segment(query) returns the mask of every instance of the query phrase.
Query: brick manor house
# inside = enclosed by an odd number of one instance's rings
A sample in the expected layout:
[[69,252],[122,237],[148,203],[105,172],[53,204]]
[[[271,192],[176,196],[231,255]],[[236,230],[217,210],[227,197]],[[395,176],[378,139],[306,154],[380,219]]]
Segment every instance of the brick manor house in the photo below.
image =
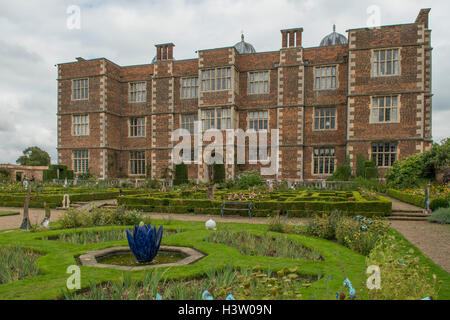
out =
[[[256,52],[252,45],[242,40],[232,47],[198,50],[198,58],[182,60],[174,60],[174,43],[157,44],[155,58],[147,65],[120,66],[105,58],[86,60],[80,57],[74,62],[58,64],[58,161],[79,173],[88,171],[97,178],[132,177],[150,176],[159,179],[166,168],[174,168],[171,153],[176,142],[170,142],[173,129],[184,128],[193,132],[195,120],[200,122],[201,128],[232,129],[279,130],[279,167],[276,175],[267,177],[293,181],[326,179],[349,156],[354,171],[357,155],[361,154],[367,159],[375,159],[381,177],[395,160],[428,150],[431,145],[431,31],[428,26],[429,9],[421,9],[414,23],[347,30],[347,37],[334,31],[323,39],[318,47],[302,48],[302,28],[281,30],[281,50],[268,52]],[[192,153],[192,162],[187,161],[189,178],[199,181],[207,180],[207,166]],[[232,178],[244,171],[258,169],[263,165],[250,160],[243,164],[230,164],[225,158],[226,176]]]

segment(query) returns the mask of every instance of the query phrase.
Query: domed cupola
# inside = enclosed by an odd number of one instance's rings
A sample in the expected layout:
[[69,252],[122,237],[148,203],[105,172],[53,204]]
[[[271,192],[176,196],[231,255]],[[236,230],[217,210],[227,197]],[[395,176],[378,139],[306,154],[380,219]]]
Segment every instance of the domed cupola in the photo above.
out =
[[343,35],[339,33],[336,32],[336,27],[337,26],[333,25],[333,32],[328,35],[324,37],[320,43],[320,46],[328,46],[339,45],[343,45],[348,43],[347,38]]
[[256,52],[255,48],[251,44],[244,41],[244,34],[242,34],[241,37],[241,41],[235,44],[234,46],[237,51],[241,54],[254,53]]

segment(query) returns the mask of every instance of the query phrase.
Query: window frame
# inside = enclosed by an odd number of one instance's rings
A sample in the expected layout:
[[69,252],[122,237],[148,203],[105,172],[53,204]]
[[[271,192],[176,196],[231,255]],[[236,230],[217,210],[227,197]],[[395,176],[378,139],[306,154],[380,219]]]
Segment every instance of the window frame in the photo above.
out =
[[[338,112],[336,107],[315,107],[313,108],[312,119],[312,130],[315,131],[334,131],[338,130]],[[325,128],[326,121],[328,117],[326,114],[326,110],[324,117],[321,117],[320,112],[321,109],[327,110],[327,109],[331,110],[330,113],[332,113],[333,109],[334,111],[334,116],[330,114],[329,119],[330,117],[330,127],[329,129]],[[316,110],[319,110],[319,127],[317,129],[316,126]],[[321,122],[320,120],[324,118],[324,127],[322,130],[320,127]],[[332,118],[334,117],[334,128],[331,128]]]
[[[250,131],[252,129],[256,131],[256,132],[261,131],[269,131],[270,118],[270,114],[269,109],[264,109],[262,110],[256,110],[248,111],[247,127]],[[258,124],[258,128],[251,128],[251,123],[256,121],[256,122]],[[262,121],[263,127],[265,123],[267,128],[260,128],[259,129],[260,121]],[[262,120],[259,116],[261,112],[263,116]],[[251,114],[256,114],[256,118],[251,116]],[[267,115],[267,117],[263,117],[266,115]],[[253,124],[254,127],[254,123]]]
[[[379,142],[373,142],[371,143],[370,152],[370,158],[375,164],[377,168],[391,168],[396,161],[398,160],[399,150],[398,146],[398,142],[388,141],[383,141]],[[383,165],[380,166],[378,161],[379,157],[379,154],[382,154]],[[385,165],[386,155],[389,154],[389,161],[390,165],[388,166]],[[384,144],[384,148],[382,152],[378,151],[378,147],[382,144]],[[389,143],[389,150],[387,153],[385,149],[387,143],[388,145]],[[373,151],[374,145],[377,145],[377,151],[375,152]],[[392,145],[395,145],[395,152],[392,152]],[[392,160],[392,155],[395,155],[394,160]],[[375,158],[374,160],[374,156],[375,154]]]
[[[339,87],[339,64],[332,64],[328,65],[323,65],[315,66],[314,69],[314,90],[316,91],[333,90],[337,90]],[[333,81],[332,82],[333,76],[335,79],[335,87],[326,88],[326,87],[322,88],[321,86],[322,82],[322,78],[326,78],[324,79],[330,78],[330,85],[332,85]],[[329,76],[326,74],[322,76],[322,69],[328,68],[333,68],[334,66],[335,70],[335,75],[333,75],[333,73],[332,69],[331,69],[330,73],[331,73]],[[319,78],[320,85],[318,88],[317,85],[317,78]],[[318,70],[320,70],[319,75],[318,77]]]
[[[247,74],[247,94],[250,95],[255,95],[270,94],[270,70],[262,70],[258,71],[249,71]],[[251,91],[252,85],[252,83],[258,85],[255,87],[259,87],[259,84],[262,84],[263,92],[253,92]],[[267,74],[267,79],[264,79],[264,75],[262,80],[259,80],[259,74]],[[258,76],[258,80],[252,80],[252,74],[257,74]],[[266,92],[264,91],[265,87],[265,83],[267,83],[267,90]]]
[[[180,78],[180,99],[186,100],[187,99],[196,99],[198,98],[199,88],[199,77],[197,76],[193,76],[191,77],[184,77]],[[183,96],[183,89],[185,88],[189,89],[186,92],[188,91],[192,93],[192,89],[194,88],[194,96],[188,95],[190,96]],[[196,82],[194,86],[192,86],[192,82],[190,86],[183,86],[183,82],[186,81],[187,84],[188,79],[191,83],[194,79],[197,80],[193,82]]]
[[[371,72],[370,74],[372,78],[392,77],[401,75],[401,62],[402,58],[401,53],[401,47],[390,47],[386,48],[379,48],[371,50],[371,69],[370,67]],[[387,51],[395,51],[393,50],[397,50],[398,54],[397,55],[397,67],[398,73],[394,74],[395,73],[389,74],[380,74],[380,60],[378,61],[377,74],[375,74],[375,70],[374,66],[375,62],[375,52],[377,52],[386,51],[385,55],[386,57]],[[396,61],[392,59],[390,62],[392,63],[391,67],[393,71],[394,66],[393,62]],[[387,66],[387,60],[385,60],[385,66],[386,64]],[[386,69],[386,65],[385,67],[385,71]]]
[[[198,121],[198,113],[187,113],[185,114],[180,114],[180,128],[188,130],[191,135],[194,134],[195,134],[195,121],[199,122]],[[193,118],[192,121],[183,121],[183,117],[185,119]],[[188,123],[189,129],[184,127],[183,126]],[[192,130],[191,132],[191,128],[192,126]]]
[[[311,158],[312,156],[311,167],[311,174],[314,176],[331,176],[336,171],[337,167],[336,149],[333,147],[319,146],[321,147],[313,147],[312,149],[312,153]],[[329,160],[333,158],[333,162],[329,161],[328,164],[329,162],[328,168],[332,167],[331,166],[331,162],[333,165],[333,171],[328,173],[320,173],[320,150],[332,150],[332,155],[328,156],[324,156],[322,157],[327,157]],[[318,168],[317,173],[315,173],[315,170],[316,150],[319,150],[319,155],[317,156],[318,164]],[[324,168],[325,170],[325,159],[327,158],[323,158],[323,162]]]
[[[229,129],[233,129],[233,111],[231,107],[215,107],[213,108],[201,108],[200,113],[201,131],[203,132],[209,129],[225,130]],[[203,123],[207,120],[209,122],[209,126],[206,130]],[[204,112],[209,112],[209,117],[204,119],[203,114]],[[225,129],[222,125],[224,119],[227,119]],[[225,109],[228,112],[224,118],[223,113]],[[213,120],[214,122],[214,127],[210,127]],[[220,119],[220,128],[217,127]],[[211,117],[211,111],[213,111],[213,117]],[[218,110],[220,110],[220,117],[218,114]]]
[[[146,156],[146,152],[145,150],[141,151],[137,150],[130,150],[129,153],[128,170],[129,176],[145,176],[146,174],[146,163],[147,165]],[[132,165],[132,161],[143,161],[143,165],[141,165],[141,167],[143,171],[143,173],[132,173],[132,169],[134,166]],[[138,153],[143,154],[143,158],[138,158],[140,159],[134,158],[132,158],[132,154],[137,155]]]
[[[128,83],[128,102],[131,103],[145,103],[147,100],[147,81],[131,81],[129,82]],[[140,84],[144,84],[143,89],[143,91],[134,91],[132,92],[132,87],[133,85],[137,85]],[[135,96],[136,97],[140,96],[136,94],[139,92],[143,92],[143,100],[132,100],[132,94],[133,92]]]
[[[75,114],[73,115],[72,116],[72,136],[89,136],[90,132],[89,121],[89,114]],[[88,120],[87,121],[86,123],[76,123],[74,119],[78,117],[84,117]],[[85,134],[78,133],[78,135],[75,131],[76,126],[79,126],[80,129],[82,126],[85,127]]]
[[[378,95],[370,97],[370,107],[369,124],[383,124],[396,123],[400,123],[400,119],[401,95],[397,94],[392,95]],[[387,110],[386,102],[387,98],[390,98],[390,104],[389,109],[391,110],[390,115],[390,121],[385,121],[387,120],[381,121],[379,120],[380,114],[379,110],[383,109],[384,119],[386,118],[386,108]],[[396,120],[392,120],[392,116],[393,114],[392,109],[396,108]],[[379,99],[383,97],[384,103],[383,101],[384,106],[380,108]],[[375,122],[374,119],[375,109],[377,110],[377,119]],[[394,108],[392,104],[394,98],[396,98],[396,105]],[[375,107],[374,102],[375,99],[377,99],[377,106]]]
[[[147,124],[146,118],[145,116],[139,117],[141,116],[137,116],[135,117],[129,117],[128,120],[128,137],[131,138],[141,138],[146,137],[146,122]],[[132,120],[133,120],[137,119],[143,119],[143,125],[136,124],[132,124]],[[139,132],[139,128],[141,128],[141,132],[143,132],[143,135],[132,135],[132,131],[134,127],[136,131],[136,133]],[[143,130],[142,128],[143,126]]]
[[[82,77],[84,78],[80,78],[72,79],[71,84],[71,101],[78,101],[85,100],[89,100],[89,86],[90,80],[89,82],[89,77]],[[80,98],[75,98],[75,83],[76,81],[80,81],[82,80],[86,80],[86,88],[85,86],[86,93],[86,97]],[[81,87],[77,89],[80,90],[80,96],[81,94]]]
[[[224,66],[226,67],[209,68],[201,69],[201,78],[199,83],[201,92],[212,92],[233,90],[233,81],[232,70],[231,66]],[[224,89],[221,84],[220,89],[218,89],[218,83],[222,83],[224,80],[227,87]],[[221,74],[223,70],[227,70],[225,77]],[[208,74],[208,77],[205,75]]]
[[[87,173],[89,170],[89,150],[87,149],[79,149],[75,150],[72,150],[72,170],[73,170],[75,174],[80,174]],[[85,152],[86,156],[87,157],[75,157],[75,153],[77,153],[77,152],[81,153]],[[85,171],[83,171],[77,170],[81,167],[82,169],[85,168]],[[77,161],[77,165],[76,163],[75,161]],[[82,162],[85,161],[85,163]]]

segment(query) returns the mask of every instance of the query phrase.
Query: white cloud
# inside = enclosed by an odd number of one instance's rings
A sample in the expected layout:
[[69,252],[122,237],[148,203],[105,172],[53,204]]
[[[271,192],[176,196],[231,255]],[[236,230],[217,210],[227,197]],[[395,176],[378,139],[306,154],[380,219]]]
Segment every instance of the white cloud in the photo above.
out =
[[[155,54],[155,43],[172,42],[176,44],[174,54],[177,59],[195,58],[195,50],[233,45],[240,40],[240,31],[244,30],[246,40],[252,43],[257,51],[271,51],[280,49],[281,37],[279,30],[299,26],[304,27],[303,42],[305,47],[317,46],[323,36],[331,32],[333,23],[337,25],[337,31],[343,33],[348,29],[365,26],[368,17],[366,11],[367,7],[373,4],[380,6],[382,24],[412,23],[421,8],[431,7],[430,24],[432,29],[433,59],[433,133],[436,138],[450,135],[450,130],[448,125],[450,93],[447,87],[450,70],[450,43],[448,39],[450,2],[443,0],[439,1],[407,0],[398,1],[384,0],[371,1],[291,0],[214,0],[170,0],[164,1],[130,0],[62,0],[33,1],[17,0],[0,2],[0,117],[0,162],[14,162],[24,149],[32,144],[46,149],[56,160],[56,71],[55,64],[70,61],[79,56],[87,58],[106,57],[120,65],[149,63]],[[69,30],[66,26],[66,8],[71,5],[79,5],[81,9],[81,30]]]

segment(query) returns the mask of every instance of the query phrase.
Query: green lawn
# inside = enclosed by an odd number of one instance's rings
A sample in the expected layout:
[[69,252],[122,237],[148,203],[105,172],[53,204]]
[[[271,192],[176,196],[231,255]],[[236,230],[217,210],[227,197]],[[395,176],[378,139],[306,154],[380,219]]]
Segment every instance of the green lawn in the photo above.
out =
[[[286,258],[251,256],[241,254],[234,248],[220,244],[204,241],[211,231],[205,229],[203,222],[185,222],[172,220],[165,228],[175,230],[180,228],[183,232],[175,233],[163,238],[162,244],[193,247],[208,255],[204,258],[191,265],[168,268],[166,274],[169,279],[176,279],[198,277],[204,276],[206,271],[213,266],[220,268],[230,264],[235,268],[253,267],[259,265],[263,269],[281,270],[283,267],[298,268],[302,274],[319,276],[320,280],[307,287],[301,289],[302,299],[334,299],[335,292],[342,288],[343,281],[347,277],[351,280],[358,294],[366,279],[366,272],[365,257],[333,242],[322,239],[292,234],[287,234],[288,238],[308,248],[318,250],[325,260],[297,260]],[[0,234],[0,247],[15,244],[19,244],[26,248],[43,254],[37,261],[42,274],[33,278],[24,279],[16,282],[0,285],[0,299],[58,299],[62,297],[61,289],[65,288],[66,281],[70,274],[65,274],[68,266],[76,264],[75,257],[88,251],[110,247],[128,245],[126,240],[83,245],[58,241],[40,240],[44,237],[53,237],[68,230],[58,230],[34,233],[16,230],[12,232]],[[111,280],[117,280],[121,278],[123,272],[119,270],[81,266],[81,282],[82,288],[87,288],[92,280],[98,283]],[[435,264],[416,248],[410,245],[416,252],[422,263],[430,266],[432,271],[443,283],[439,297],[441,299],[450,299],[450,274]],[[218,230],[226,226],[227,230],[236,231],[248,231],[256,235],[261,235],[268,230],[268,226],[264,225],[233,223],[217,223]],[[144,271],[129,272],[134,280],[142,279]],[[99,227],[94,230],[110,230],[124,227]],[[163,224],[164,220],[151,220],[155,225]],[[405,240],[400,234],[396,233],[397,238]],[[326,280],[328,276],[332,276],[332,280]]]
[[0,217],[2,216],[6,216],[19,215],[20,213],[21,212],[11,211],[0,211]]

